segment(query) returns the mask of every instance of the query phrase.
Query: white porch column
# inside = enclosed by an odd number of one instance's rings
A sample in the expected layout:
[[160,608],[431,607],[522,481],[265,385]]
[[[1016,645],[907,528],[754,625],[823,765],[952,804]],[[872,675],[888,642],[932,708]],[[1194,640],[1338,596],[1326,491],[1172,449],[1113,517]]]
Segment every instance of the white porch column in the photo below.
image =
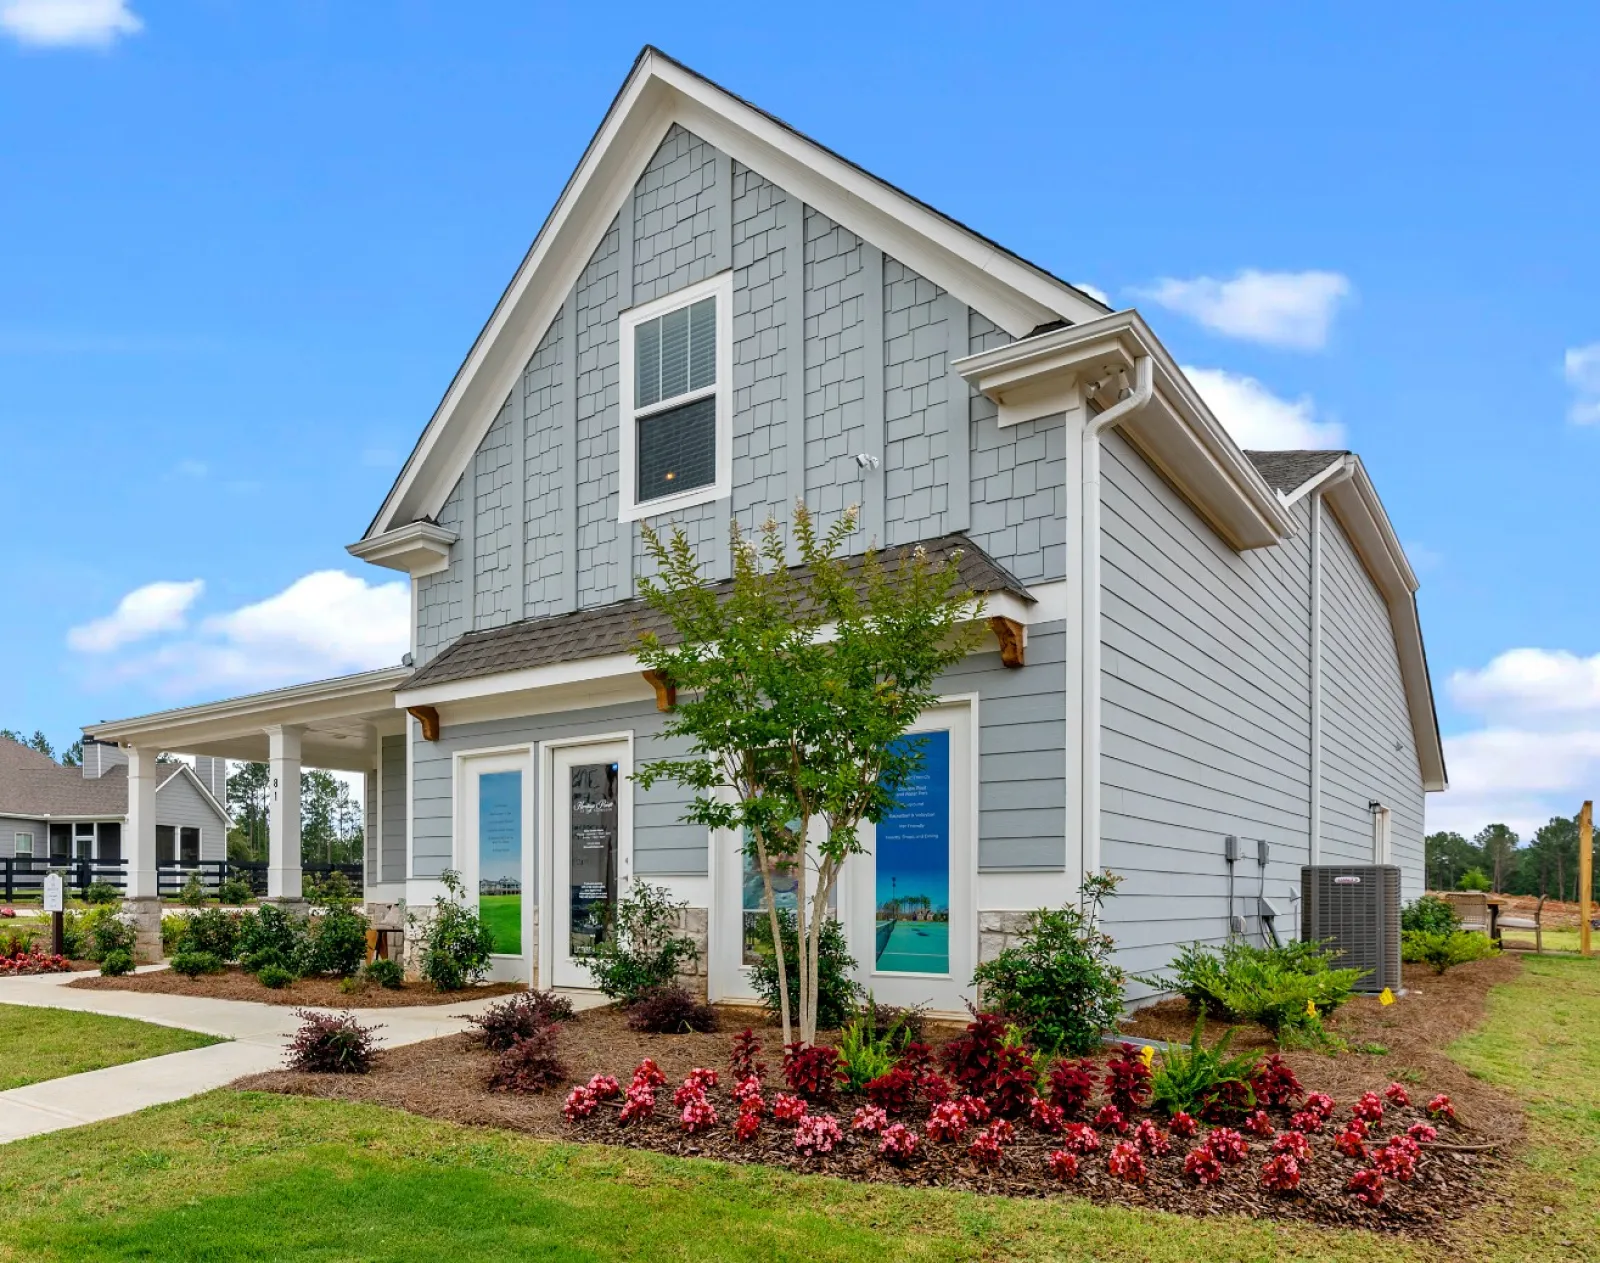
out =
[[302,899],[301,846],[301,729],[292,725],[266,728],[269,739],[269,773],[270,777],[268,899],[295,901]]
[[125,895],[127,899],[157,898],[158,894],[156,824],[157,749],[135,747],[128,750],[128,772],[129,802],[124,848],[127,861]]

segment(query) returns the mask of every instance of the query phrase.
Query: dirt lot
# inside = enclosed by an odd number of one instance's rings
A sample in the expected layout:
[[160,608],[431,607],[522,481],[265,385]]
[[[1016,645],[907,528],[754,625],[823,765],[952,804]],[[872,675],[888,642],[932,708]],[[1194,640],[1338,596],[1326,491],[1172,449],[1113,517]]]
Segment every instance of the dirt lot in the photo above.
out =
[[[736,1162],[755,1162],[861,1180],[947,1187],[1021,1196],[1054,1196],[1064,1188],[1049,1176],[1047,1161],[1059,1138],[1035,1132],[1021,1121],[999,1167],[985,1169],[965,1153],[976,1127],[958,1145],[923,1140],[919,1157],[902,1169],[879,1157],[876,1141],[849,1134],[849,1119],[860,1098],[843,1097],[830,1106],[847,1134],[832,1154],[805,1157],[795,1150],[793,1128],[767,1118],[753,1141],[737,1142],[731,1128],[737,1111],[726,1072],[732,1034],[752,1021],[748,1011],[727,1011],[716,1035],[652,1036],[630,1032],[621,1013],[610,1009],[587,1012],[563,1026],[559,1045],[574,1085],[602,1072],[626,1082],[640,1058],[653,1057],[669,1077],[654,1118],[620,1126],[615,1101],[572,1124],[561,1115],[566,1087],[530,1097],[493,1093],[484,1088],[495,1057],[462,1035],[383,1052],[369,1076],[321,1076],[278,1071],[241,1080],[236,1087],[384,1104],[453,1121]],[[1433,1236],[1459,1212],[1481,1202],[1503,1155],[1522,1135],[1521,1115],[1507,1098],[1468,1077],[1441,1055],[1446,1043],[1481,1019],[1487,987],[1516,973],[1516,960],[1498,959],[1460,968],[1443,979],[1407,973],[1408,994],[1387,1010],[1366,999],[1354,1002],[1335,1025],[1351,1044],[1384,1044],[1385,1052],[1289,1055],[1306,1091],[1328,1091],[1340,1105],[1333,1122],[1341,1126],[1355,1097],[1399,1079],[1407,1084],[1413,1106],[1390,1109],[1373,1138],[1382,1139],[1423,1118],[1419,1107],[1438,1090],[1452,1094],[1462,1125],[1441,1134],[1441,1146],[1426,1150],[1412,1182],[1389,1181],[1383,1206],[1361,1207],[1344,1189],[1350,1175],[1364,1164],[1335,1153],[1332,1127],[1311,1138],[1313,1154],[1299,1191],[1268,1193],[1258,1181],[1268,1142],[1252,1135],[1250,1155],[1214,1186],[1198,1188],[1183,1176],[1183,1157],[1194,1142],[1173,1138],[1171,1154],[1150,1157],[1147,1183],[1132,1185],[1108,1173],[1105,1154],[1117,1136],[1106,1134],[1099,1152],[1082,1158],[1080,1176],[1067,1189],[1097,1201],[1168,1209],[1194,1215],[1228,1213],[1306,1220]],[[697,1137],[681,1132],[670,1091],[696,1065],[722,1071],[722,1083],[708,1094],[720,1122]],[[1186,1037],[1193,1025],[1180,1004],[1144,1011],[1130,1027],[1130,1036]],[[756,1018],[766,1061],[775,1068],[782,1035]],[[928,1110],[919,1104],[902,1120],[919,1131]],[[1271,1047],[1266,1039],[1240,1031],[1239,1046]],[[769,1069],[767,1103],[784,1085]],[[1273,1124],[1286,1129],[1289,1110],[1275,1110]],[[948,1031],[929,1034],[936,1045],[950,1038]]]
[[410,981],[399,989],[388,989],[369,984],[351,995],[341,991],[339,980],[331,978],[302,978],[281,989],[268,988],[235,966],[224,973],[190,979],[169,969],[114,977],[99,976],[75,980],[67,986],[80,989],[137,991],[230,1000],[243,1000],[282,1006],[363,1009],[449,1004],[489,996],[503,995],[524,989],[517,983],[486,984],[454,992],[440,992],[429,983]]

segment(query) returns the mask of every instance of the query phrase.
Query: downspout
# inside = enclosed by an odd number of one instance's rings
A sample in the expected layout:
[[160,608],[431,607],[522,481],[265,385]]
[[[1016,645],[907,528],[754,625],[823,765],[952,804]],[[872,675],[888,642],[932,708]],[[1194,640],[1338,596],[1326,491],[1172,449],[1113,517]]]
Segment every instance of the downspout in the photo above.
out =
[[1310,509],[1310,704],[1309,833],[1308,862],[1312,865],[1320,864],[1320,842],[1322,823],[1323,603],[1323,548],[1322,541],[1323,497],[1327,488],[1349,479],[1354,471],[1348,458],[1341,469],[1312,493]]
[[1082,497],[1080,555],[1082,559],[1080,723],[1082,868],[1085,876],[1098,872],[1100,865],[1100,769],[1102,693],[1101,684],[1101,546],[1100,435],[1147,405],[1153,397],[1153,359],[1145,353],[1134,360],[1135,384],[1131,393],[1097,415],[1087,418],[1082,434]]

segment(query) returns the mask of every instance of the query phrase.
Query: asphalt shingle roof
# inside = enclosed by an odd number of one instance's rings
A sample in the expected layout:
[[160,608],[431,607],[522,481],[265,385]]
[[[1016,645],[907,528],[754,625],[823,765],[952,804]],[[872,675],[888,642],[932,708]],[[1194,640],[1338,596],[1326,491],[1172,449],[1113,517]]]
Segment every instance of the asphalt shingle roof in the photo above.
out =
[[[85,778],[81,768],[61,766],[51,758],[8,739],[0,738],[0,814],[24,817],[88,817],[109,818],[126,816],[128,809],[128,782],[126,765],[113,766],[98,778]],[[183,770],[181,762],[163,766],[158,788]]]
[[[423,687],[629,651],[644,631],[666,632],[666,622],[640,598],[633,598],[601,606],[565,613],[528,618],[496,628],[464,634],[398,687],[408,692]],[[964,585],[977,594],[1009,593],[1032,604],[1034,599],[1024,584],[963,535],[953,534],[921,542],[936,561],[960,548],[959,577]],[[888,564],[917,545],[885,550],[879,555]],[[714,585],[714,590],[727,590],[727,581]],[[859,566],[860,556],[849,559]]]
[[1350,453],[1345,450],[1302,450],[1248,451],[1244,453],[1272,489],[1282,492],[1291,492]]

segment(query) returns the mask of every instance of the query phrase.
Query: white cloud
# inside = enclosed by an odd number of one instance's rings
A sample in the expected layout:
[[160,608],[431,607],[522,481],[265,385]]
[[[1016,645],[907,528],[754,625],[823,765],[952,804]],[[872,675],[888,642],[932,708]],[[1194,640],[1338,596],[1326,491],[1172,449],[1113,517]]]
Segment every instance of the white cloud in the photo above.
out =
[[1072,283],[1075,288],[1090,296],[1106,306],[1111,306],[1110,299],[1106,291],[1091,283],[1082,281]]
[[1428,804],[1428,829],[1454,829],[1469,836],[1490,822],[1504,821],[1525,838],[1554,815],[1571,816],[1600,783],[1600,654],[1588,658],[1563,650],[1517,648],[1502,653],[1480,669],[1455,671],[1446,684],[1455,705],[1482,718],[1482,727],[1446,738],[1444,745],[1452,789]]
[[1600,341],[1581,347],[1567,349],[1564,358],[1564,377],[1575,394],[1568,413],[1569,421],[1579,425],[1600,424]]
[[1164,278],[1136,292],[1158,304],[1188,316],[1209,329],[1226,336],[1287,348],[1315,350],[1325,346],[1336,310],[1353,292],[1353,285],[1345,275],[1329,271],[1269,272],[1247,269],[1227,281],[1205,276],[1190,279]]
[[1184,366],[1184,373],[1240,447],[1253,450],[1338,448],[1344,444],[1344,429],[1338,422],[1317,419],[1315,404],[1308,395],[1292,401],[1275,395],[1256,379],[1220,370]]
[[52,47],[86,46],[107,48],[120,37],[137,33],[143,28],[143,22],[128,6],[127,0],[0,0],[0,28],[23,44]]
[[197,579],[185,582],[159,581],[136,589],[122,598],[113,613],[69,630],[67,637],[70,647],[85,653],[108,653],[124,645],[159,633],[180,630],[185,626],[185,614],[204,589],[203,581]]

